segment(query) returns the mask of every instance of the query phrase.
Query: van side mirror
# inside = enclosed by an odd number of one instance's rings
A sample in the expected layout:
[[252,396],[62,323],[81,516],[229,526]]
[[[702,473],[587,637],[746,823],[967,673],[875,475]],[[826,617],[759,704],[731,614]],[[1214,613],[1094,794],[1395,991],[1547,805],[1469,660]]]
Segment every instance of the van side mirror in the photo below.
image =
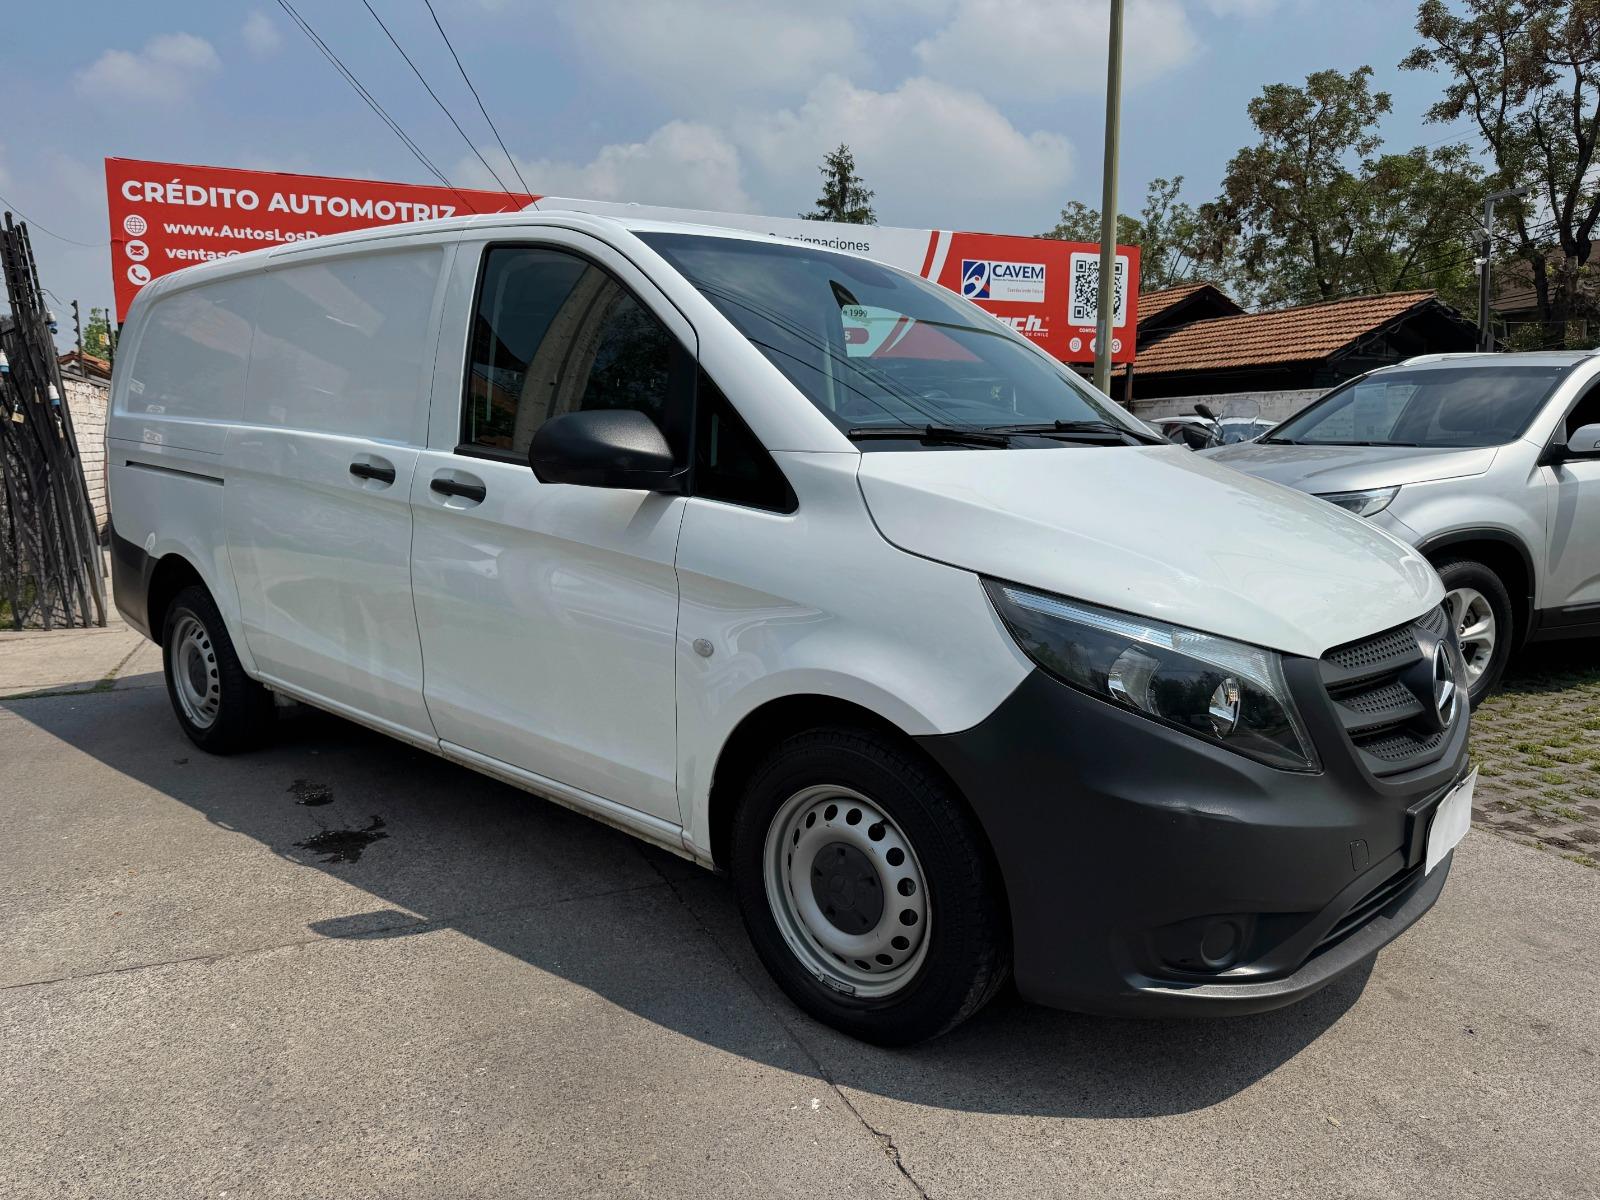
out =
[[595,487],[676,492],[680,489],[687,470],[679,465],[662,432],[646,414],[632,409],[595,409],[562,414],[545,421],[535,433],[529,451],[529,463],[536,477],[543,483],[562,483]]
[[1197,402],[1194,406],[1194,412],[1201,417],[1214,422],[1217,419],[1213,410],[1205,402]]

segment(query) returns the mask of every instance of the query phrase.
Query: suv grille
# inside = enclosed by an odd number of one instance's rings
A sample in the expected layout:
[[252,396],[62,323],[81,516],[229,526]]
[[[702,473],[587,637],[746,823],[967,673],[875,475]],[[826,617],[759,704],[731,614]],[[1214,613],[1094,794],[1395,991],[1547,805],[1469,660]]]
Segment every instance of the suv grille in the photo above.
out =
[[1434,648],[1444,641],[1457,691],[1451,726],[1464,719],[1467,705],[1458,651],[1447,615],[1441,607],[1410,623],[1328,651],[1320,661],[1321,678],[1346,733],[1368,770],[1381,777],[1421,768],[1439,760],[1450,729],[1442,724],[1435,699]]

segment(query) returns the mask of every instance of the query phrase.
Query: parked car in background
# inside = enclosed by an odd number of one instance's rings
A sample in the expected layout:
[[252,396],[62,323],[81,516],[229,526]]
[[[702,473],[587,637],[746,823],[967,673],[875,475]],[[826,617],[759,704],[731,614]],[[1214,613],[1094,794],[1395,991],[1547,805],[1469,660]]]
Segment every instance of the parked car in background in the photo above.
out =
[[1004,323],[939,285],[854,255],[752,233],[555,211],[505,214],[332,236],[210,262],[155,280],[134,301],[116,365],[109,432],[115,600],[130,623],[161,643],[174,716],[196,746],[229,754],[261,741],[281,696],[329,710],[726,871],[756,952],[790,998],[818,1019],[878,1043],[907,1043],[942,1032],[975,1012],[1013,975],[1023,997],[1071,1008],[1150,1015],[1255,1012],[1296,1001],[1364,963],[1430,908],[1471,814],[1465,674],[1437,577],[1416,551],[1339,512],[1172,447]]
[[1254,442],[1206,451],[1216,462],[1317,495],[1366,519],[1421,551],[1441,574],[1465,659],[1474,704],[1492,689],[1514,649],[1530,641],[1600,635],[1600,353],[1545,353],[1427,356],[1350,381]]
[[1193,413],[1160,418],[1150,423],[1169,441],[1195,450],[1219,446],[1223,443],[1220,425],[1213,411],[1203,403],[1197,403]]

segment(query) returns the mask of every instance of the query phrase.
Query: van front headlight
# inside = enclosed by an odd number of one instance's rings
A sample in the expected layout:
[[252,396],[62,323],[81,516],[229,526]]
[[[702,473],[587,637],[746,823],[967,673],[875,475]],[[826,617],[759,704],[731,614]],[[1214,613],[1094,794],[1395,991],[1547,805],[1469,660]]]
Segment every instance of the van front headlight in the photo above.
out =
[[984,584],[1000,615],[1023,651],[1043,669],[1069,686],[1273,766],[1290,770],[1315,771],[1319,764],[1286,684],[1279,655],[1263,648],[993,580]]

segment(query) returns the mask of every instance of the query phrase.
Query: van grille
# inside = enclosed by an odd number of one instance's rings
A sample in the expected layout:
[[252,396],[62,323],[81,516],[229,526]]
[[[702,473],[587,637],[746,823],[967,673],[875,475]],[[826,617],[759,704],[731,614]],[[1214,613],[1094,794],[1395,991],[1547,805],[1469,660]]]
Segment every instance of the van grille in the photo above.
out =
[[[1377,776],[1395,775],[1437,762],[1448,739],[1449,728],[1442,728],[1433,699],[1433,652],[1442,639],[1448,643],[1458,685],[1462,680],[1453,632],[1442,606],[1412,622],[1327,651],[1320,663],[1322,680],[1346,733],[1368,770]],[[1466,718],[1466,696],[1462,688],[1451,725]]]

